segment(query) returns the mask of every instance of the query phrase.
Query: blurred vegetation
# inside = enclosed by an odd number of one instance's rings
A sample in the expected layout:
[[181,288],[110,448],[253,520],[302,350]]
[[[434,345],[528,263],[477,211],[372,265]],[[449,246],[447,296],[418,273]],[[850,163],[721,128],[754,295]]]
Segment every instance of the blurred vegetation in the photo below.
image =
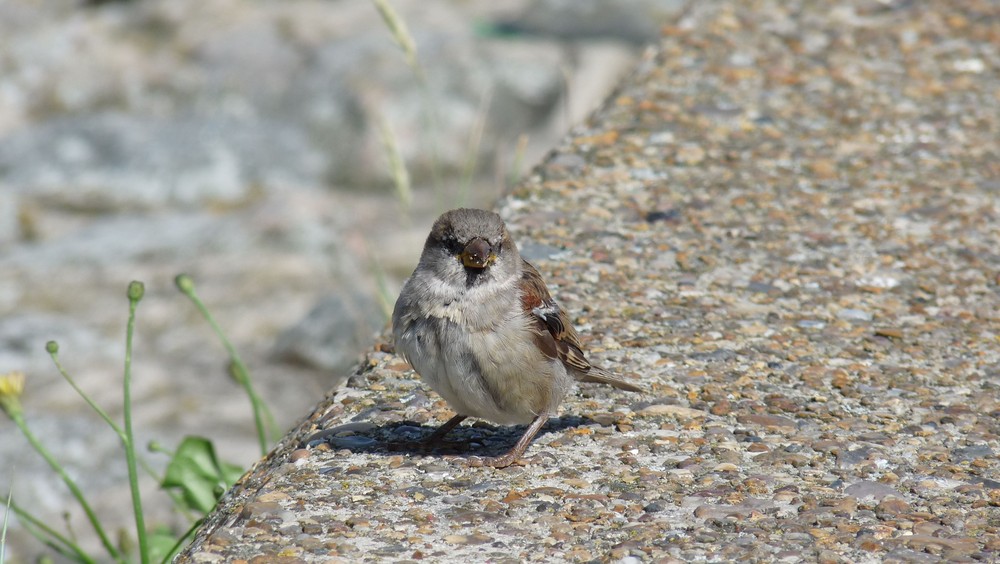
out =
[[[22,400],[26,376],[19,371],[0,375],[0,408],[13,422],[31,446],[60,478],[84,513],[91,528],[107,554],[98,556],[87,553],[80,545],[72,531],[60,532],[17,502],[12,486],[7,496],[6,509],[16,515],[25,529],[60,556],[76,562],[168,562],[183,546],[224,493],[243,473],[242,467],[219,460],[210,439],[189,435],[172,453],[156,443],[149,444],[149,451],[170,456],[165,474],[160,476],[137,450],[132,425],[132,401],[131,394],[133,339],[137,308],[144,295],[144,284],[132,281],[127,290],[129,305],[126,333],[123,385],[123,421],[121,425],[81,389],[59,360],[59,345],[54,341],[47,342],[46,349],[57,370],[91,408],[119,438],[126,461],[135,523],[134,531],[121,531],[113,540],[80,487],[41,439],[32,431]],[[191,277],[181,274],[176,279],[177,288],[193,302],[216,333],[230,356],[231,374],[249,397],[263,456],[277,435],[269,411],[253,387],[249,372],[237,353],[196,293]],[[180,532],[162,526],[147,528],[139,491],[140,467],[144,474],[158,483],[161,491],[170,497],[174,508],[190,525]],[[0,542],[0,564],[4,561],[4,551]]]

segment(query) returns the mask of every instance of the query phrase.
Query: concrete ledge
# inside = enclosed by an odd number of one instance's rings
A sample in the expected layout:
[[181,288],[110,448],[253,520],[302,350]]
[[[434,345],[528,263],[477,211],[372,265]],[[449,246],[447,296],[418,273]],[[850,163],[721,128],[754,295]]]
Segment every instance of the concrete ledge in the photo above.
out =
[[250,560],[289,562],[409,560],[443,561],[692,560],[876,561],[921,559],[1000,559],[1000,250],[1000,6],[990,2],[698,2],[672,27],[600,111],[570,135],[498,209],[573,317],[596,363],[640,376],[652,392],[645,397],[587,384],[568,400],[526,454],[525,464],[501,470],[465,467],[467,455],[503,452],[521,429],[463,426],[453,449],[425,455],[398,447],[403,439],[418,437],[451,415],[442,401],[423,387],[402,361],[378,344],[347,386],[333,392],[229,493],[179,560],[195,562]]

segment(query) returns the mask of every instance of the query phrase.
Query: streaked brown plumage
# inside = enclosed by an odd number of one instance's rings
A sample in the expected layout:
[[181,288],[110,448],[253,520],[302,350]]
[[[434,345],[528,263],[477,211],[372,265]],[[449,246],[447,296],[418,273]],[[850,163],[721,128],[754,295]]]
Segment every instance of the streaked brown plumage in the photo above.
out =
[[522,258],[523,269],[520,287],[522,310],[536,320],[536,331],[535,342],[546,355],[563,363],[579,381],[607,384],[626,391],[643,392],[642,388],[602,369],[594,366],[585,358],[578,334],[571,324],[565,311],[552,299],[542,278],[535,267]]

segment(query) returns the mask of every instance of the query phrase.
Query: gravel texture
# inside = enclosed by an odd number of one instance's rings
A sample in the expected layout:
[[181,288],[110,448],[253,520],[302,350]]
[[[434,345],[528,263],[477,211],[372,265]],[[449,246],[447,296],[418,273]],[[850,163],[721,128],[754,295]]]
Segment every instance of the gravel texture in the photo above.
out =
[[498,209],[580,329],[593,361],[639,377],[651,391],[643,396],[584,384],[528,450],[523,463],[506,469],[469,468],[467,456],[503,452],[522,430],[479,423],[453,431],[454,444],[427,454],[406,446],[452,414],[383,343],[378,343],[345,387],[335,391],[228,495],[180,560],[198,562],[245,559],[287,562],[408,560],[491,561],[996,561],[1000,556],[1000,59],[1000,5],[988,2],[713,2],[695,3],[590,121],[579,127]]

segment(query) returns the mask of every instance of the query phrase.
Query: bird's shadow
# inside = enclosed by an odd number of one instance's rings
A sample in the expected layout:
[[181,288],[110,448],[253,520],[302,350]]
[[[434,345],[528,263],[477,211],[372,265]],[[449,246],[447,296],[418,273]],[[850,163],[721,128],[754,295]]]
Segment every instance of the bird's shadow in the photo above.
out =
[[[425,442],[438,427],[411,421],[400,421],[380,425],[359,422],[340,425],[313,433],[302,441],[302,447],[313,448],[322,444],[328,445],[331,449],[387,455],[399,454],[456,456],[465,458],[473,456],[490,457],[503,455],[510,450],[525,431],[526,425],[500,426],[477,421],[472,425],[461,425],[454,428],[441,440],[429,444]],[[585,416],[560,416],[549,420],[532,441],[545,434],[581,426],[598,425],[597,421]]]

